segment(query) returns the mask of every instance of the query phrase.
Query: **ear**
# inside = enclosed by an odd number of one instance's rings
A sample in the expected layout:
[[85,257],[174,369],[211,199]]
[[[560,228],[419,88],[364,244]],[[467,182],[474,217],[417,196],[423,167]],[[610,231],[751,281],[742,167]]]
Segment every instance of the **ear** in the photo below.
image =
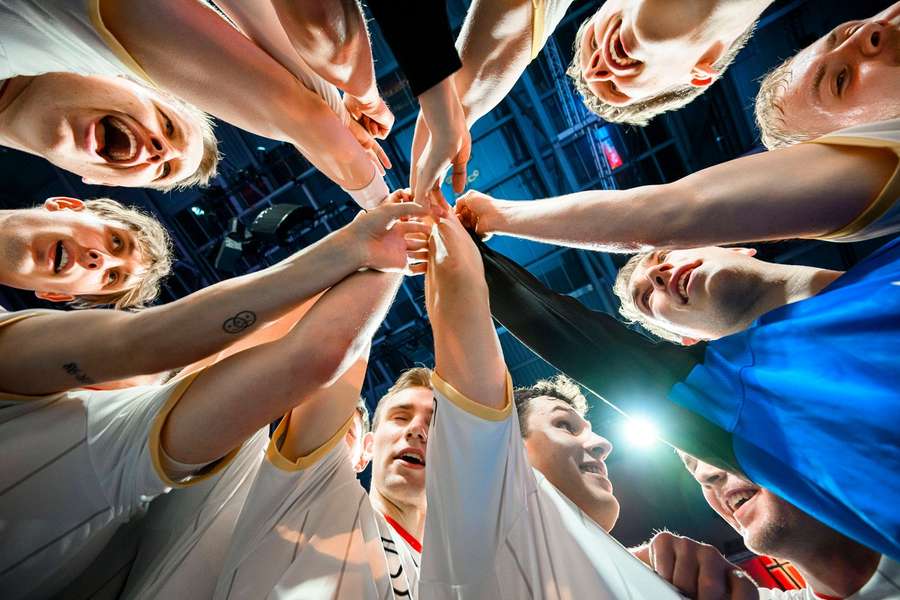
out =
[[75,299],[73,295],[50,292],[34,291],[35,295],[39,298],[45,300],[53,302],[69,302]]
[[713,44],[704,54],[693,67],[691,73],[691,84],[696,87],[708,87],[718,78],[720,74],[714,66],[717,61],[721,58],[726,49],[725,45],[720,41]]
[[373,456],[374,434],[370,431],[363,436],[363,445],[360,462],[363,462],[364,466],[368,464],[372,460]]
[[49,211],[57,211],[66,209],[75,211],[79,211],[83,209],[84,205],[83,201],[75,198],[62,196],[48,197],[44,203],[44,208]]
[[732,251],[750,257],[757,255],[757,251],[755,248],[735,247],[729,249]]
[[355,473],[360,473],[365,470],[368,465],[370,461],[370,456],[364,451],[359,454],[358,459],[352,467]]
[[694,345],[699,342],[699,340],[695,338],[686,337],[682,337],[681,340],[682,345],[689,346]]

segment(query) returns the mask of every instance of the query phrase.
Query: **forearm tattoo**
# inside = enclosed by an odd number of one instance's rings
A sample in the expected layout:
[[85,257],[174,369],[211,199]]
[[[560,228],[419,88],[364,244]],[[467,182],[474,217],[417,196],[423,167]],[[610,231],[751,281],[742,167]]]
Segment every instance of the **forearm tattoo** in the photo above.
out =
[[63,364],[63,369],[70,375],[74,377],[79,383],[86,385],[90,385],[96,382],[90,377],[74,362]]
[[238,313],[234,316],[225,320],[222,327],[224,332],[231,334],[237,334],[244,331],[255,323],[257,319],[256,314],[253,312],[244,310]]

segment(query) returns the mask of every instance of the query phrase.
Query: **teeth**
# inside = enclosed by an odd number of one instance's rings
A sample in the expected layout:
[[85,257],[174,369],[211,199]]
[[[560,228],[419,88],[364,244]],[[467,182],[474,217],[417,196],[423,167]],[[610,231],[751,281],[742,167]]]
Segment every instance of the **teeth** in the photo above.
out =
[[105,145],[104,150],[107,156],[113,160],[118,161],[123,161],[132,159],[136,152],[137,146],[137,139],[129,127],[120,120],[114,117],[108,117],[104,120],[108,127],[113,129],[127,140],[127,147],[120,147],[124,144],[110,143],[114,141],[109,130],[105,130]]
[[61,250],[61,257],[59,266],[57,271],[62,271],[67,265],[69,260],[69,256],[64,246],[63,246]]
[[733,513],[742,506],[754,496],[756,492],[748,490],[735,495],[730,498],[728,502]]
[[614,62],[619,66],[626,67],[637,63],[638,61],[629,57],[619,57],[617,50],[617,42],[620,38],[618,29],[610,38],[610,42],[609,47],[611,56]]
[[680,279],[678,288],[682,299],[686,302],[687,300],[686,285],[689,273],[685,272]]
[[417,464],[424,464],[424,461],[416,455],[407,453],[402,454],[400,458],[413,462]]

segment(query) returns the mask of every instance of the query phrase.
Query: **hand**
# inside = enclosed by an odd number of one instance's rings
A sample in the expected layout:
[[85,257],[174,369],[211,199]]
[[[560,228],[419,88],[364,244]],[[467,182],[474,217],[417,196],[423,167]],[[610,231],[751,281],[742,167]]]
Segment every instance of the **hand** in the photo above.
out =
[[427,248],[423,254],[423,239],[430,231],[430,227],[420,220],[428,214],[428,210],[417,203],[411,202],[411,196],[408,190],[397,190],[391,194],[385,202],[370,211],[359,213],[349,225],[345,227],[350,236],[350,242],[361,254],[360,263],[363,267],[386,272],[399,272],[407,274],[417,274],[424,273],[426,269]]
[[657,533],[649,544],[651,567],[662,577],[680,589],[686,596],[700,600],[757,600],[759,596],[758,588],[745,572],[725,559],[713,546],[667,532]]
[[389,159],[384,151],[367,130],[357,121],[351,120],[348,125],[349,130],[354,136],[360,145],[366,150],[375,166],[383,177],[385,173],[385,169],[390,169],[392,165]]
[[437,234],[433,232],[428,241],[428,267],[426,273],[426,303],[429,313],[433,312],[434,304],[442,295],[455,294],[463,294],[469,299],[478,287],[486,288],[482,258],[473,240],[452,211],[448,211],[445,217],[440,218],[436,226]]
[[344,104],[351,116],[373,137],[383,139],[388,135],[395,121],[394,116],[382,98],[376,95],[371,101],[345,93],[343,97]]
[[455,193],[461,193],[465,187],[466,179],[466,168],[471,152],[471,138],[465,118],[465,112],[457,96],[452,78],[448,78],[420,95],[421,114],[427,127],[427,140],[422,141],[425,131],[420,134],[421,153],[411,167],[412,171],[410,178],[414,198],[427,206],[430,201],[430,195],[439,189],[446,170],[453,164],[452,186]]
[[475,232],[484,240],[489,239],[494,231],[493,224],[499,215],[498,206],[504,201],[499,201],[485,194],[471,190],[458,198],[455,207],[456,215],[465,228]]

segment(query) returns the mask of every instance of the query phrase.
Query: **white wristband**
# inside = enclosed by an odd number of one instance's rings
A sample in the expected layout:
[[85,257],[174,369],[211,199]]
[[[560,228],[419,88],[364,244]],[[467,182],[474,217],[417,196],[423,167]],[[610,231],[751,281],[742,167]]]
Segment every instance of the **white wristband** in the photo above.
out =
[[381,204],[388,196],[389,190],[383,178],[375,168],[372,180],[367,185],[362,188],[354,190],[350,190],[343,188],[345,192],[349,194],[353,200],[363,208],[367,210],[374,208]]

